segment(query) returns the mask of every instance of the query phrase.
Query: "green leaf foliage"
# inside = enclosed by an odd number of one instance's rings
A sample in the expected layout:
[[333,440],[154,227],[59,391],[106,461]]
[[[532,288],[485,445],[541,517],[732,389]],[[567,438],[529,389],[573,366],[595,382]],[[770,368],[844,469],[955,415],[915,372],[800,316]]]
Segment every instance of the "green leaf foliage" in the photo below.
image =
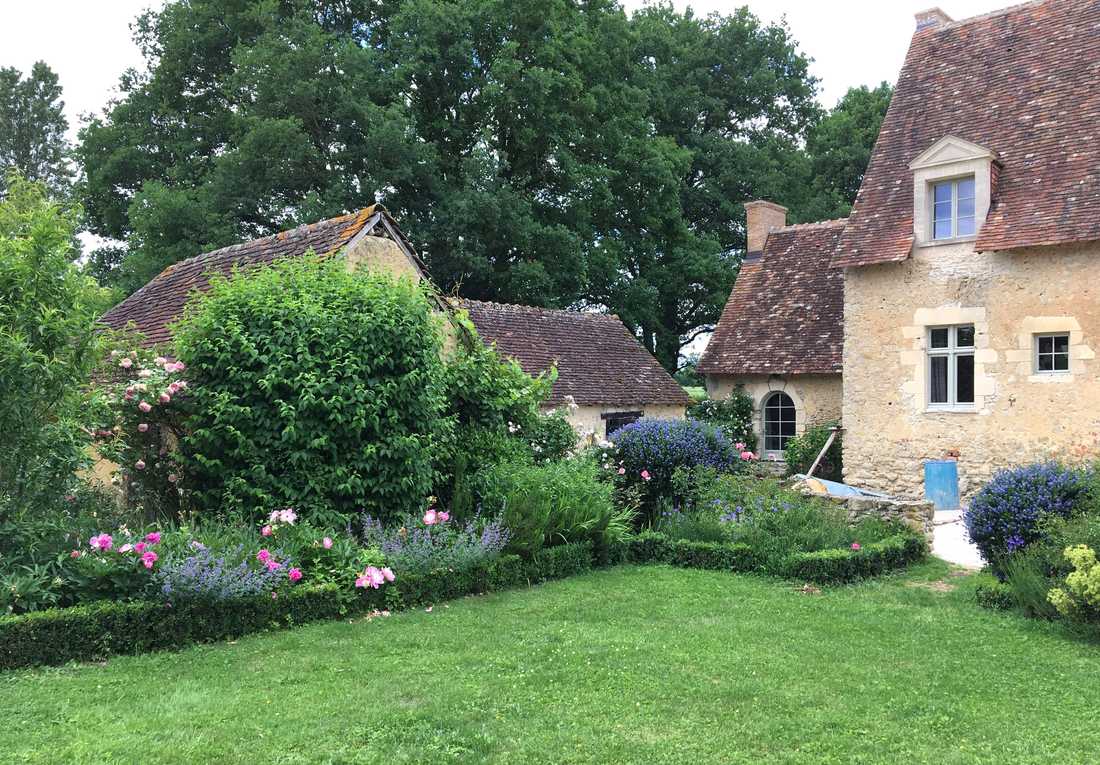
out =
[[57,76],[45,62],[37,61],[25,78],[15,67],[0,68],[0,196],[6,191],[6,175],[15,171],[26,179],[44,184],[53,196],[66,196],[71,188],[73,172],[69,162],[70,149],[66,136],[68,125],[61,96],[62,92]]
[[255,520],[276,508],[291,506],[318,524],[337,523],[362,509],[384,521],[420,509],[433,484],[433,453],[445,435],[440,331],[424,290],[408,281],[367,273],[350,273],[342,261],[309,257],[280,261],[269,267],[214,280],[207,296],[191,304],[176,331],[178,353],[188,366],[193,411],[181,449],[198,504],[208,512],[242,511]]
[[[820,424],[810,424],[802,433],[788,441],[784,450],[784,458],[788,474],[806,474],[824,447],[837,423],[829,422]],[[843,481],[842,446],[842,434],[838,430],[836,436],[815,471],[814,476],[828,480]]]

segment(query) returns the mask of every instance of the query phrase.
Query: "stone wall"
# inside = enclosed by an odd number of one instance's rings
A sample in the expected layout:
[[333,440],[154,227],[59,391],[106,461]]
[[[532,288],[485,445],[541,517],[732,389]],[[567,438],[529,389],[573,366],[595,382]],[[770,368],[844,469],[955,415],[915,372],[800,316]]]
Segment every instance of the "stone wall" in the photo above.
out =
[[707,375],[706,382],[709,396],[713,399],[727,398],[737,385],[741,384],[752,398],[754,405],[754,429],[758,436],[757,451],[763,454],[763,403],[772,391],[783,391],[790,396],[796,407],[796,431],[802,433],[807,425],[840,420],[842,412],[842,384],[840,375],[808,374],[803,375],[777,376],[758,375],[742,376]]
[[846,508],[849,523],[854,524],[866,518],[876,518],[889,521],[897,521],[922,534],[931,543],[934,531],[934,507],[930,501],[916,500],[900,500],[881,498],[853,497],[849,498],[829,498]]
[[[1073,461],[1096,455],[1100,436],[1100,388],[1093,350],[1100,337],[1100,247],[1043,248],[1009,253],[975,253],[972,242],[916,247],[910,258],[904,262],[847,269],[845,277],[844,424],[844,470],[847,483],[900,496],[923,497],[923,461],[957,457],[962,496],[970,496],[1000,467],[1053,457]],[[928,327],[964,323],[975,325],[975,403],[971,411],[929,411],[927,404],[927,360],[925,348]],[[1070,371],[1063,375],[1036,375],[1033,370],[1033,334],[1056,331],[1070,333]]]
[[667,419],[683,419],[685,415],[685,407],[681,406],[656,404],[646,405],[614,404],[616,405],[599,405],[579,406],[574,410],[564,409],[566,417],[578,435],[578,443],[582,444],[605,438],[605,421],[600,415],[607,413],[641,411],[644,417]]
[[388,238],[370,235],[366,235],[355,240],[347,247],[345,256],[350,269],[365,267],[372,271],[391,274],[396,277],[408,276],[418,283],[421,278],[418,268],[407,256],[397,243]]

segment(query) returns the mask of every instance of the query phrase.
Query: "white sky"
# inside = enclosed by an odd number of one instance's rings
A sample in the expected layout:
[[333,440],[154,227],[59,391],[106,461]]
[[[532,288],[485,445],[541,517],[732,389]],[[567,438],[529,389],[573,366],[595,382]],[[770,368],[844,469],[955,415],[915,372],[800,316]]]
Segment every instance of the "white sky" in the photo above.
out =
[[[162,4],[159,0],[0,0],[0,67],[14,66],[26,72],[36,60],[43,59],[59,74],[73,137],[81,114],[102,109],[115,90],[119,75],[128,67],[142,65],[140,54],[131,39],[129,25],[142,10]],[[764,21],[775,21],[785,17],[803,52],[815,59],[811,71],[821,79],[821,102],[830,108],[849,87],[895,80],[914,28],[914,14],[938,0],[696,0],[690,3],[674,0],[677,9],[690,5],[701,15],[714,11],[728,13],[745,4]],[[939,0],[945,11],[956,20],[1013,4],[1014,0]],[[627,8],[639,8],[645,0],[624,0]]]

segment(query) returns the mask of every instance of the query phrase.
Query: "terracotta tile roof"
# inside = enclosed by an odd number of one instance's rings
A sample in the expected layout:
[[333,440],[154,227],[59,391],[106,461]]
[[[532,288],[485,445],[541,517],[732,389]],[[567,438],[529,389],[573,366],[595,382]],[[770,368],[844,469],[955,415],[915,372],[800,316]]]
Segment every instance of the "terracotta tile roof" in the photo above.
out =
[[572,395],[578,405],[614,404],[619,405],[664,404],[688,406],[691,399],[615,315],[538,308],[461,299],[458,305],[467,311],[483,340],[495,344],[499,352],[516,360],[527,373],[536,375],[556,365],[558,376],[548,403],[554,406],[564,403],[565,395]]
[[171,340],[168,326],[182,315],[185,304],[194,291],[206,291],[211,274],[229,275],[234,267],[267,264],[278,258],[304,255],[309,249],[321,255],[335,253],[360,232],[375,213],[377,207],[371,206],[354,213],[298,227],[278,234],[205,253],[169,266],[150,282],[110,310],[101,318],[101,322],[114,329],[124,329],[131,322],[142,335],[144,345],[151,346]]
[[698,366],[700,373],[725,375],[839,373],[841,369],[843,338],[843,270],[831,267],[830,260],[845,226],[844,219],[788,226],[770,231],[761,255],[744,261],[733,290]]
[[975,18],[925,27],[914,35],[861,188],[833,262],[841,267],[904,260],[912,245],[913,186],[908,163],[943,137],[952,134],[994,151],[1002,164],[989,214],[975,246],[983,251],[1100,240],[1100,86],[1100,3],[1095,0],[1049,0],[1024,4]]

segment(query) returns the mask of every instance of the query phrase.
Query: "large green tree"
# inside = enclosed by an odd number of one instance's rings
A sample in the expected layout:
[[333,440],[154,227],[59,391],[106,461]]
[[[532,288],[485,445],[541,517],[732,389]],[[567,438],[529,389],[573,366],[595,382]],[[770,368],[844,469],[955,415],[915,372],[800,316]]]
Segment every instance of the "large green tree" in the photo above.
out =
[[617,312],[670,369],[682,344],[713,324],[732,283],[744,234],[742,200],[761,196],[783,200],[797,210],[809,193],[803,137],[819,115],[806,62],[783,26],[765,26],[746,11],[700,18],[660,4],[628,16],[614,0],[229,0],[189,0],[143,15],[135,29],[147,66],[122,78],[120,99],[81,132],[86,204],[93,232],[127,245],[97,253],[97,274],[132,291],[166,265],[200,251],[383,200],[424,253],[437,283],[472,297],[554,306],[595,305]]
[[42,182],[53,195],[63,195],[68,192],[72,179],[72,170],[68,162],[69,146],[65,134],[68,129],[68,123],[64,115],[61,87],[57,76],[45,62],[36,62],[26,77],[16,68],[0,68],[0,194],[4,194],[8,173],[16,172],[26,180]]

